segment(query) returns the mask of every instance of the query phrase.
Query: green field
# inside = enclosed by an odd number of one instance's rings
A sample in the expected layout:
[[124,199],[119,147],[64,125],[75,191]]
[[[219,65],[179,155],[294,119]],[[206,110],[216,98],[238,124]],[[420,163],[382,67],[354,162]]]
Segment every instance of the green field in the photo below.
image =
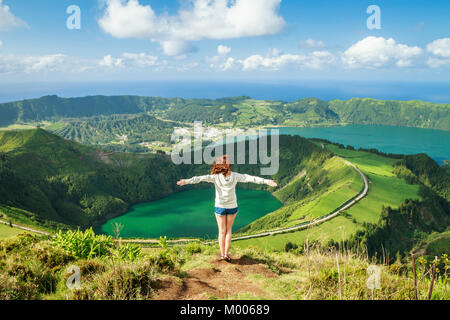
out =
[[380,215],[382,206],[386,206],[397,207],[407,199],[421,199],[418,195],[419,185],[411,185],[406,183],[406,181],[395,176],[393,172],[393,165],[399,160],[387,158],[382,156],[367,152],[342,149],[330,144],[327,148],[337,154],[356,165],[369,178],[369,195],[360,201],[359,204],[346,211],[359,222],[377,223]]
[[0,223],[0,239],[10,238],[23,233],[30,233],[27,231],[16,228],[11,228],[10,226]]
[[352,167],[347,165],[344,160],[338,157],[332,157],[324,162],[324,164],[318,168],[311,167],[303,170],[282,188],[275,192],[274,195],[285,204],[282,208],[267,215],[262,218],[255,221],[240,232],[244,234],[250,234],[268,230],[290,227],[312,220],[330,213],[348,200],[357,195],[363,189],[363,182],[358,174]]

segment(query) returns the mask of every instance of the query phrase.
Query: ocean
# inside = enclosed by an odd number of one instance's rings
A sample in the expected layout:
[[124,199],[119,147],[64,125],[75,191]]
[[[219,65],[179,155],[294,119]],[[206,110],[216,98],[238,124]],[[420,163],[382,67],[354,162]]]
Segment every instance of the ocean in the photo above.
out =
[[76,97],[92,95],[130,95],[193,98],[207,98],[212,99],[239,96],[249,96],[254,99],[292,101],[309,97],[313,97],[325,100],[341,99],[346,100],[356,97],[367,98],[405,100],[421,100],[439,103],[450,103],[450,83],[388,82],[308,81],[263,81],[257,82],[211,81],[141,81],[139,82],[74,82],[4,84],[0,84],[0,102],[7,102],[40,97],[47,95],[57,95],[63,97]]

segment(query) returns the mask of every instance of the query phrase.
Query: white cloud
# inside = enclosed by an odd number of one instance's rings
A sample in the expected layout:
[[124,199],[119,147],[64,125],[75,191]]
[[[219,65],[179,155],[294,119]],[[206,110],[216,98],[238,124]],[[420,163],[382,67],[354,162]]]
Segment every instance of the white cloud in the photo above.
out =
[[282,30],[286,21],[277,13],[281,0],[191,0],[174,15],[165,14],[157,15],[150,5],[143,5],[137,0],[106,0],[105,12],[98,22],[103,31],[117,38],[141,38],[159,42],[162,46],[164,52],[169,55],[177,55],[182,54],[184,50],[193,49],[186,42],[208,39],[227,39],[275,34]]
[[211,57],[211,58],[207,56],[205,60],[209,67],[213,69],[218,69],[224,71],[230,70],[231,69],[235,66],[239,64],[238,61],[233,58],[228,56],[228,55],[232,50],[231,48],[224,45],[220,45],[217,47],[217,51],[218,55]]
[[122,61],[124,61],[120,58],[113,58],[112,55],[107,55],[103,57],[103,59],[99,62],[99,66],[104,67],[110,68],[114,67],[118,67],[122,66]]
[[283,67],[289,64],[298,63],[302,62],[304,60],[304,56],[288,54],[285,54],[280,56],[274,57],[264,57],[260,55],[253,55],[247,58],[243,62],[243,70],[256,70],[261,69],[274,70],[278,70]]
[[26,65],[25,72],[31,72],[54,71],[61,71],[64,67],[66,56],[62,54],[52,54],[54,55],[49,55],[37,57],[29,57],[24,59]]
[[306,68],[318,70],[330,65],[334,65],[336,61],[337,60],[335,55],[327,51],[314,51],[313,53],[309,55],[304,64]]
[[450,58],[450,38],[442,38],[444,39],[439,39],[432,42],[427,45],[427,51],[432,53],[433,55],[445,58]]
[[134,66],[139,67],[151,67],[159,65],[159,58],[156,56],[147,55],[146,53],[138,53],[140,54],[132,53],[123,53],[123,58],[132,63]]
[[326,46],[324,42],[320,40],[315,40],[311,38],[307,38],[309,39],[303,40],[300,42],[300,46],[304,48],[325,48]]
[[337,60],[335,55],[327,51],[315,51],[309,54],[302,55],[296,54],[286,54],[276,48],[271,48],[265,56],[259,54],[255,54],[243,59],[239,59],[222,55],[215,56],[211,58],[206,57],[206,62],[210,68],[225,71],[231,70],[254,71],[260,70],[263,71],[276,71],[290,67],[301,69],[322,69],[328,66],[334,65]]
[[209,64],[209,67],[213,69],[217,69],[222,71],[237,70],[241,69],[243,61],[232,57],[218,56],[216,56],[210,59],[208,58],[206,59]]
[[234,58],[230,57],[222,64],[222,70],[226,71],[232,69],[236,64],[236,62],[239,63],[239,61],[237,62]]
[[218,54],[221,55],[226,55],[230,53],[231,52],[231,48],[223,45],[219,45],[217,49]]
[[144,68],[161,66],[166,62],[161,62],[157,56],[149,55],[145,53],[130,53],[126,52],[119,57],[114,57],[111,55],[105,55],[101,61],[97,64],[101,67],[110,68],[117,67],[115,68],[131,67]]
[[242,69],[247,71],[250,70],[267,70],[276,71],[291,66],[303,69],[321,69],[327,66],[334,64],[337,58],[332,53],[325,51],[316,51],[308,55],[284,54],[274,55],[275,52],[272,49],[272,54],[265,57],[258,55],[253,55],[244,60],[242,64]]
[[342,54],[342,61],[347,67],[354,68],[375,68],[386,67],[394,65],[398,67],[408,67],[413,65],[415,60],[423,53],[423,49],[416,46],[412,47],[402,44],[398,44],[393,38],[387,39],[380,37],[369,36],[353,45]]
[[438,39],[432,42],[427,45],[427,51],[434,55],[428,59],[427,64],[432,68],[439,68],[443,66],[450,66],[450,38],[445,38],[441,39]]
[[3,42],[1,40],[0,43],[0,47],[3,46]]
[[174,68],[185,69],[192,68],[198,65],[193,63],[183,63],[182,66],[174,60],[172,64],[165,60],[161,60],[159,57],[144,53],[132,53],[126,52],[118,56],[114,56],[109,53],[100,59],[85,59],[58,54],[54,54],[39,56],[26,55],[26,56],[8,54],[0,55],[0,73],[16,74],[27,73],[39,73],[39,74],[51,72],[72,73],[95,72],[118,69],[122,72],[141,70],[161,71],[165,68]]
[[438,68],[448,66],[450,66],[450,59],[444,59],[440,58],[430,57],[427,61],[427,65],[432,68]]
[[6,5],[2,5],[2,0],[0,0],[0,31],[8,30],[15,27],[20,27],[28,25],[22,20],[18,18],[11,13],[10,8]]
[[42,73],[49,72],[55,72],[68,70],[69,64],[68,57],[62,54],[50,54],[52,55],[36,56],[29,56],[7,55],[0,55],[0,73],[31,73],[38,72]]

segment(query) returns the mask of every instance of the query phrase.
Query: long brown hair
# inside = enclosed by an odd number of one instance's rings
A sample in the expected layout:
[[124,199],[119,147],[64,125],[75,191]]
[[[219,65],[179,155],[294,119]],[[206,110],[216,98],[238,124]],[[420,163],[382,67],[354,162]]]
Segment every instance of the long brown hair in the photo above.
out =
[[224,155],[222,156],[217,158],[215,163],[212,165],[211,172],[212,175],[222,174],[226,176],[230,175],[231,171],[231,166],[228,155]]

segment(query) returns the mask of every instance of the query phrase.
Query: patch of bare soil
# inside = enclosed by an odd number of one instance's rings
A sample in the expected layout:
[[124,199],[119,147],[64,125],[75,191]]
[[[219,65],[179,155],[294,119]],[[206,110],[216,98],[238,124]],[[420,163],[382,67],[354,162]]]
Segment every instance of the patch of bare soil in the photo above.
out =
[[155,296],[155,300],[207,300],[212,298],[225,299],[228,297],[244,293],[257,296],[268,296],[265,291],[247,278],[249,274],[255,274],[260,275],[266,278],[275,278],[279,276],[272,271],[264,264],[246,257],[241,257],[228,262],[214,260],[210,262],[214,267],[189,270],[186,277],[182,279],[182,283],[177,282],[175,279],[167,279],[161,282],[161,286]]

